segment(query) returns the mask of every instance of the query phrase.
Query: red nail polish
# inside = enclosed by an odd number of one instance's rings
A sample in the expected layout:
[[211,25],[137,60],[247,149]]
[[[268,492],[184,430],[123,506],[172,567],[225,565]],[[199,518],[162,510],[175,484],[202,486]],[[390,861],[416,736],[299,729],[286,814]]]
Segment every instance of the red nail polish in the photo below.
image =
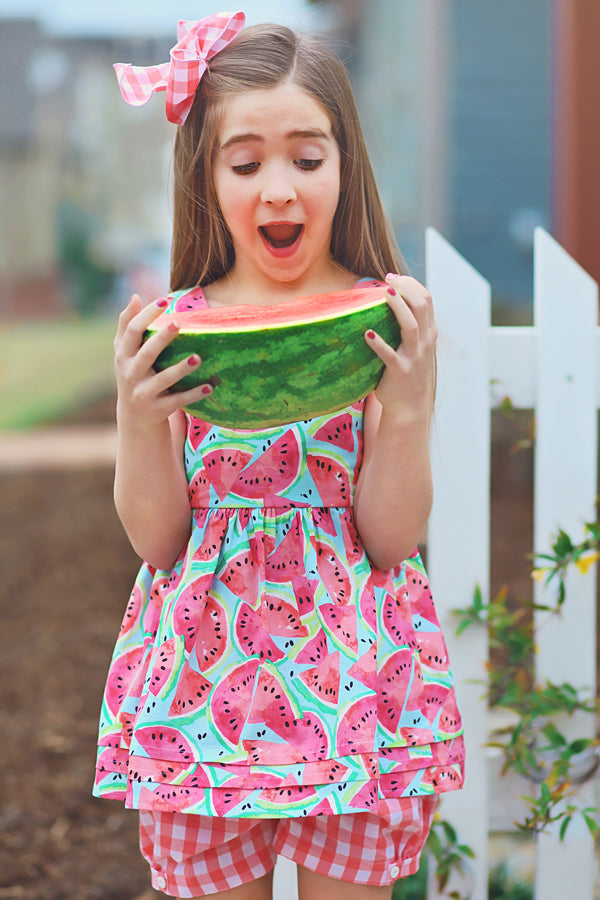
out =
[[168,304],[168,303],[167,299],[159,299],[156,303],[156,305],[160,308],[165,308]]
[[366,333],[367,338],[368,338],[371,340],[373,340],[376,336],[375,332],[371,330],[368,330]]
[[388,294],[392,296],[396,296],[397,294],[396,290],[392,287],[391,286],[387,288],[387,290]]
[[189,357],[187,361],[189,366],[194,366],[198,364],[199,360],[198,356],[194,355],[193,355]]
[[204,385],[202,389],[202,393],[206,395],[212,393],[212,387],[209,385]]

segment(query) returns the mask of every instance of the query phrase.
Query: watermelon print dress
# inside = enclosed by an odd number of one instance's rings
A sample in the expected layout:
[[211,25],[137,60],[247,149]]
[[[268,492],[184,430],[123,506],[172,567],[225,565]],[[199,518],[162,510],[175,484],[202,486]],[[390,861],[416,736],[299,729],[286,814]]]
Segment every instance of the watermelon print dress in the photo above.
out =
[[[192,510],[192,537],[169,572],[142,564],[127,607],[107,678],[100,721],[95,796],[124,800],[126,807],[232,817],[276,817],[382,811],[398,798],[427,795],[462,788],[464,752],[463,733],[446,648],[419,552],[389,571],[376,570],[369,562],[354,525],[352,502],[362,454],[363,400],[335,413],[291,424],[246,432],[215,426],[188,415],[185,459]],[[207,306],[199,288],[172,295],[170,310]]]

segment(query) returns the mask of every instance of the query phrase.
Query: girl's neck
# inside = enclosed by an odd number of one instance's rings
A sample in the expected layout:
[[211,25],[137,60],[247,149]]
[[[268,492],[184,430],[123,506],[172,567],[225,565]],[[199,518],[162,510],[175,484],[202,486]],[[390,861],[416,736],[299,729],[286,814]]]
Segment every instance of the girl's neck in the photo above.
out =
[[242,305],[257,305],[266,306],[303,296],[349,289],[355,284],[359,277],[347,271],[332,261],[327,270],[304,277],[301,281],[271,281],[253,276],[235,267],[224,277],[204,288],[204,294],[209,307],[222,307]]

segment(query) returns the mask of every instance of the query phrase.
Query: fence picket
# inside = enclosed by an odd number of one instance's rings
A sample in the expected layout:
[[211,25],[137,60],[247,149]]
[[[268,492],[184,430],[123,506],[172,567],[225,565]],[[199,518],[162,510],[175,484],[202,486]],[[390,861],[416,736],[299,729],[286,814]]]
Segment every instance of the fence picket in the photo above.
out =
[[[534,518],[534,546],[537,552],[545,550],[559,526],[577,540],[581,539],[583,522],[595,519],[594,505],[597,492],[597,420],[595,388],[595,360],[598,299],[596,284],[545,231],[538,229],[535,236],[535,325],[538,335]],[[567,585],[568,608],[564,617],[544,622],[537,658],[537,674],[540,681],[569,682],[579,688],[595,688],[596,677],[595,579],[592,572],[585,576],[570,574]],[[574,819],[563,845],[559,845],[555,828],[537,840],[536,900],[557,900],[566,896],[593,898],[594,870],[593,842],[582,821]],[[564,732],[571,738],[594,735],[595,724],[591,715],[578,714],[564,723]],[[552,603],[551,589],[536,583],[535,596],[536,603]],[[583,787],[577,800],[593,804],[592,785]]]
[[[435,489],[434,505],[428,529],[428,569],[440,619],[447,640],[465,725],[468,757],[468,779],[464,791],[444,796],[443,813],[456,827],[461,839],[475,850],[476,858],[471,875],[473,900],[487,900],[488,777],[485,757],[482,748],[487,739],[487,714],[481,698],[488,642],[483,630],[471,629],[455,640],[456,621],[451,614],[451,609],[470,605],[475,585],[479,583],[486,598],[489,582],[490,425],[487,335],[490,322],[490,285],[433,229],[428,229],[426,235],[427,283],[434,300],[439,333],[438,364],[438,389],[432,435],[432,460]],[[429,896],[437,896],[432,884]]]

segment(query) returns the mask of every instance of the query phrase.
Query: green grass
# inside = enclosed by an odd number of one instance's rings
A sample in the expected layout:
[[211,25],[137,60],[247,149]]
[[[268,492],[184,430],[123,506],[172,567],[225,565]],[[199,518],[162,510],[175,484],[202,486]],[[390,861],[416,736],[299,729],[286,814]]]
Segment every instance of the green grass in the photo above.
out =
[[23,429],[59,418],[82,405],[111,391],[114,385],[112,344],[116,326],[114,318],[8,324],[0,325],[0,430]]

